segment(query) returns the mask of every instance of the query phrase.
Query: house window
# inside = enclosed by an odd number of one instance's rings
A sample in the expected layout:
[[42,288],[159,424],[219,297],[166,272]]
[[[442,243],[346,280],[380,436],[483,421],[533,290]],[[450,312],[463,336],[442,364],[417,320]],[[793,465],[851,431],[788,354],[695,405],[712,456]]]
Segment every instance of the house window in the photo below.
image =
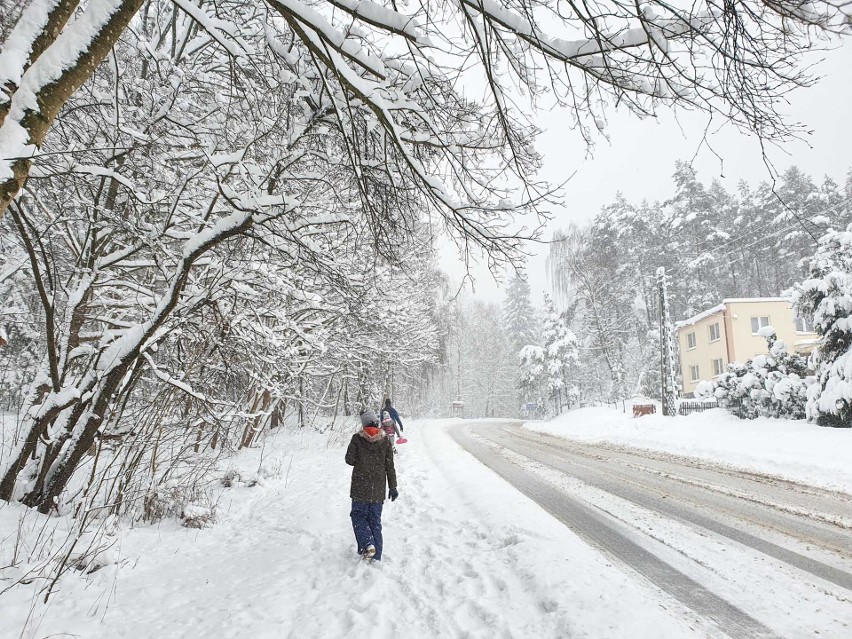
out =
[[768,316],[761,316],[759,317],[752,317],[751,322],[752,334],[755,335],[759,334],[760,329],[766,327],[770,325],[769,318]]
[[699,371],[699,366],[697,365],[693,365],[691,366],[690,367],[690,375],[691,381],[698,381],[700,376]]
[[695,332],[691,332],[687,334],[687,346],[689,350],[696,348],[697,342]]
[[710,325],[709,329],[710,335],[710,342],[714,342],[720,340],[720,326],[718,322],[714,324]]
[[807,333],[813,332],[813,328],[810,322],[806,318],[800,317],[796,317],[795,322],[796,332]]
[[722,358],[712,359],[713,374],[716,376],[722,375],[724,371],[724,364]]

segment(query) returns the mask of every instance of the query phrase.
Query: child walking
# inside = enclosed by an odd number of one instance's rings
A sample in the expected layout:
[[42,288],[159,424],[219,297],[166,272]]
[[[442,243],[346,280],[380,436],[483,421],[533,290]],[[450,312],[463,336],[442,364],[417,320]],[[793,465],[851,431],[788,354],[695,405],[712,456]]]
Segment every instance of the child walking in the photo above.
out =
[[387,488],[389,498],[393,501],[398,497],[397,484],[392,443],[381,429],[375,412],[369,409],[361,413],[362,429],[351,438],[345,457],[346,463],[353,467],[350,491],[352,505],[350,514],[357,545],[358,554],[369,560],[381,560],[383,547],[381,516]]
[[394,441],[397,437],[401,437],[401,432],[389,411],[385,410],[382,413],[382,420],[381,424],[385,435],[391,442],[393,451],[396,455],[397,451]]

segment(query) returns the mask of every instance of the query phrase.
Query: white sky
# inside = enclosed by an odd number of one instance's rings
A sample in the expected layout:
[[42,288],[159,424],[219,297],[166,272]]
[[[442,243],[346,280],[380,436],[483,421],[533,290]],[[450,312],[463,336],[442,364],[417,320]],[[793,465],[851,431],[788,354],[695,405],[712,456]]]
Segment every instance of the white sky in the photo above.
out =
[[[709,143],[722,160],[700,143],[708,116],[696,113],[680,113],[677,119],[669,112],[661,113],[659,120],[642,120],[625,113],[610,113],[607,131],[609,142],[601,137],[593,150],[593,157],[586,159],[586,148],[578,132],[571,130],[564,113],[555,111],[542,114],[539,125],[544,131],[537,141],[537,148],[546,156],[541,176],[554,183],[562,182],[576,171],[564,192],[564,209],[556,211],[547,234],[573,221],[582,223],[590,219],[620,191],[631,201],[664,199],[673,193],[672,176],[676,159],[692,160],[700,180],[707,184],[716,177],[732,192],[740,178],[754,185],[771,177],[763,162],[757,140],[729,126],[709,137]],[[852,161],[852,85],[849,71],[852,67],[852,44],[848,44],[825,54],[813,72],[823,78],[816,86],[791,93],[787,113],[791,122],[803,122],[811,132],[806,142],[792,140],[781,149],[770,149],[769,156],[779,173],[794,163],[819,183],[826,174],[842,184]],[[535,245],[530,248],[535,254],[528,267],[535,299],[540,300],[543,291],[549,290],[545,265],[547,245]],[[477,297],[492,301],[502,300],[502,292],[484,267],[474,271]],[[464,267],[446,251],[443,268],[453,276],[460,278]]]

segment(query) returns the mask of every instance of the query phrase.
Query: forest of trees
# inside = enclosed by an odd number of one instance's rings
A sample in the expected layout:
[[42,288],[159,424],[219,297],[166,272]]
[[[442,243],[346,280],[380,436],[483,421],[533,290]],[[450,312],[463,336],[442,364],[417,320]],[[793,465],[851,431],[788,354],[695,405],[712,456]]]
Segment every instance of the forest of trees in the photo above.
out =
[[672,320],[684,319],[717,304],[724,298],[786,295],[807,276],[819,240],[830,230],[844,230],[852,221],[852,171],[840,184],[828,176],[817,182],[794,165],[782,173],[774,185],[766,182],[754,186],[741,181],[735,194],[727,192],[717,180],[704,184],[689,164],[679,161],[674,170],[672,196],[664,202],[629,202],[620,195],[585,226],[572,226],[557,233],[550,252],[549,265],[555,295],[565,309],[563,315],[580,340],[587,395],[602,397],[592,389],[604,389],[603,397],[621,398],[637,391],[653,396],[659,386],[659,320],[655,276],[656,269],[664,266],[670,279],[669,289]]
[[715,305],[725,298],[787,295],[810,274],[818,241],[830,230],[844,230],[852,221],[852,170],[841,184],[828,176],[817,182],[794,165],[782,173],[774,186],[766,181],[754,186],[740,180],[736,194],[728,193],[716,179],[705,185],[688,163],[676,162],[671,197],[663,202],[629,203],[621,194],[588,222],[557,232],[549,252],[550,278],[542,305],[534,305],[531,284],[523,274],[507,278],[503,308],[470,299],[453,302],[442,331],[446,337],[440,364],[429,369],[439,391],[431,391],[431,414],[446,415],[452,399],[464,400],[466,416],[522,415],[527,404],[533,404],[537,415],[553,415],[572,405],[622,399],[638,393],[650,397],[659,397],[659,315],[655,273],[660,266],[668,271],[672,320],[683,319]]

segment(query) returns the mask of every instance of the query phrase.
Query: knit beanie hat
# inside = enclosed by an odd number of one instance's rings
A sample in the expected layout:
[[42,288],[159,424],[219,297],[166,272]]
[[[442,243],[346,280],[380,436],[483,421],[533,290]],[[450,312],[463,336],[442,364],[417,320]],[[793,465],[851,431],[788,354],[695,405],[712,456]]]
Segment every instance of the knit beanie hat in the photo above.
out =
[[375,412],[371,409],[367,409],[360,414],[361,423],[362,427],[373,425],[374,426],[378,425],[379,420]]

